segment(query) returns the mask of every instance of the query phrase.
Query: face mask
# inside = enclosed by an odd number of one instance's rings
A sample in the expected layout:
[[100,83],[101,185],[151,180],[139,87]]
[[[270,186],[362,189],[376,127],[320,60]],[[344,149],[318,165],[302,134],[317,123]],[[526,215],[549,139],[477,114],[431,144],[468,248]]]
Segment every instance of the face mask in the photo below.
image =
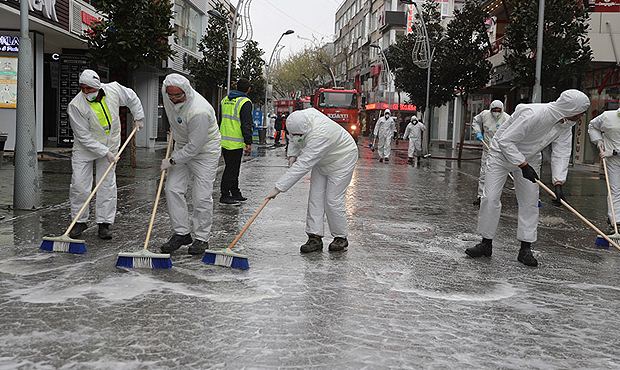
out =
[[390,117],[390,114],[386,114],[383,116],[387,119],[391,118]]
[[94,102],[96,99],[98,95],[98,90],[97,92],[87,93],[84,94],[86,99],[91,102]]
[[497,119],[501,116],[501,112],[491,112],[492,116],[496,119]]

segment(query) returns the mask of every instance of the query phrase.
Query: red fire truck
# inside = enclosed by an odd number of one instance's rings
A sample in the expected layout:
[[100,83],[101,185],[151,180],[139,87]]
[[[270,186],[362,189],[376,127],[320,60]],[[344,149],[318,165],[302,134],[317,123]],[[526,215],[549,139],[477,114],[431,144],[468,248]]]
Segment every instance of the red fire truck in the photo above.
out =
[[348,131],[357,143],[361,128],[359,121],[359,95],[358,90],[335,87],[333,88],[321,88],[317,90],[312,98],[312,106],[320,111],[339,124]]

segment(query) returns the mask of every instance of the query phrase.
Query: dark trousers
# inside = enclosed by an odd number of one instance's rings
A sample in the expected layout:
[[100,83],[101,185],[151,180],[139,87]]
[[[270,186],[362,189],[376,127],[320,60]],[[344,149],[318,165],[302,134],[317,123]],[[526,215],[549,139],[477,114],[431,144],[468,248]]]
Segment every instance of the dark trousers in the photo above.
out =
[[229,150],[222,148],[222,155],[224,159],[225,165],[221,181],[221,197],[241,194],[239,187],[239,176],[243,153],[243,149]]
[[280,143],[281,131],[282,130],[277,130],[275,136],[274,144],[278,144]]

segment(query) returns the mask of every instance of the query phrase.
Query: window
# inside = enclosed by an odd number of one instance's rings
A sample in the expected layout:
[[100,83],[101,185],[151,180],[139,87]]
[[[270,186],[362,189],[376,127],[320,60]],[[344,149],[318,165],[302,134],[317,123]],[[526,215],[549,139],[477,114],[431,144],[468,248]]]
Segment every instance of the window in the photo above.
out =
[[177,44],[192,51],[196,51],[202,28],[202,15],[185,0],[175,0],[174,7],[174,24],[175,34],[177,38]]
[[353,93],[337,92],[321,92],[319,102],[319,107],[324,108],[357,108],[357,95]]

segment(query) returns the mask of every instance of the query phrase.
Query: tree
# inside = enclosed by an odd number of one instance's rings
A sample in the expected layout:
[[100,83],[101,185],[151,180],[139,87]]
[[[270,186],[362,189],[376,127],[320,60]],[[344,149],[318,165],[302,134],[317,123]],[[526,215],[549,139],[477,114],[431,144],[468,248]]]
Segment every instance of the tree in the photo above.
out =
[[186,61],[185,66],[189,71],[195,82],[197,90],[205,96],[207,91],[214,91],[220,86],[226,86],[227,80],[228,54],[229,50],[228,37],[225,21],[230,18],[229,13],[221,3],[216,3],[215,9],[222,14],[224,19],[216,17],[209,17],[208,24],[205,33],[198,46],[199,50],[203,55],[203,59],[197,59],[191,58]]
[[462,104],[466,104],[468,95],[486,85],[490,79],[492,65],[487,59],[489,47],[489,41],[484,22],[488,15],[483,9],[479,0],[467,0],[463,8],[454,10],[454,19],[448,24],[446,32],[446,43],[451,47],[441,48],[439,59],[445,61],[460,61],[456,63],[451,63],[450,73],[445,75],[445,83],[452,86],[455,91],[463,95]]
[[[426,107],[427,69],[418,67],[413,61],[411,51],[414,47],[416,34],[408,34],[397,38],[396,44],[391,45],[385,53],[389,64],[395,76],[395,84],[397,88],[409,94],[412,103],[416,105],[418,110],[424,111]],[[453,95],[453,89],[444,83],[446,74],[450,73],[449,69],[453,64],[446,65],[438,59],[443,54],[440,50],[446,49],[446,44],[442,37],[445,31],[441,23],[441,15],[438,9],[438,4],[433,1],[427,1],[421,6],[428,33],[431,50],[435,49],[435,57],[431,66],[430,106],[436,107],[445,104]]]
[[258,47],[258,42],[251,40],[248,41],[243,50],[241,57],[239,57],[237,75],[240,77],[247,78],[252,84],[252,90],[249,95],[250,98],[255,105],[262,105],[264,101],[265,82],[263,74],[263,68],[265,63],[262,58],[264,51]]
[[319,47],[308,48],[290,57],[280,66],[271,72],[271,78],[274,84],[274,88],[281,96],[289,96],[291,93],[303,95],[311,95],[319,87],[332,84],[332,80],[329,70],[331,66],[329,63],[329,57],[324,49]]
[[96,4],[98,11],[106,17],[91,26],[91,30],[82,37],[86,39],[92,56],[97,63],[109,65],[113,72],[118,74],[123,78],[127,78],[131,72],[146,65],[160,68],[162,62],[174,54],[169,44],[168,39],[174,32],[169,20],[173,17],[170,0],[135,0],[129,1],[107,0],[97,0]]
[[[570,0],[545,0],[544,43],[541,77],[541,84],[543,88],[543,96],[547,95],[547,100],[554,98],[563,90],[577,86],[576,82],[588,66],[592,58],[592,51],[589,46],[589,39],[587,35],[588,25],[588,14],[582,2]],[[509,22],[504,38],[504,46],[506,50],[506,63],[514,75],[514,85],[532,87],[535,81],[535,71],[537,35],[538,2],[526,0],[507,0],[510,11]]]

